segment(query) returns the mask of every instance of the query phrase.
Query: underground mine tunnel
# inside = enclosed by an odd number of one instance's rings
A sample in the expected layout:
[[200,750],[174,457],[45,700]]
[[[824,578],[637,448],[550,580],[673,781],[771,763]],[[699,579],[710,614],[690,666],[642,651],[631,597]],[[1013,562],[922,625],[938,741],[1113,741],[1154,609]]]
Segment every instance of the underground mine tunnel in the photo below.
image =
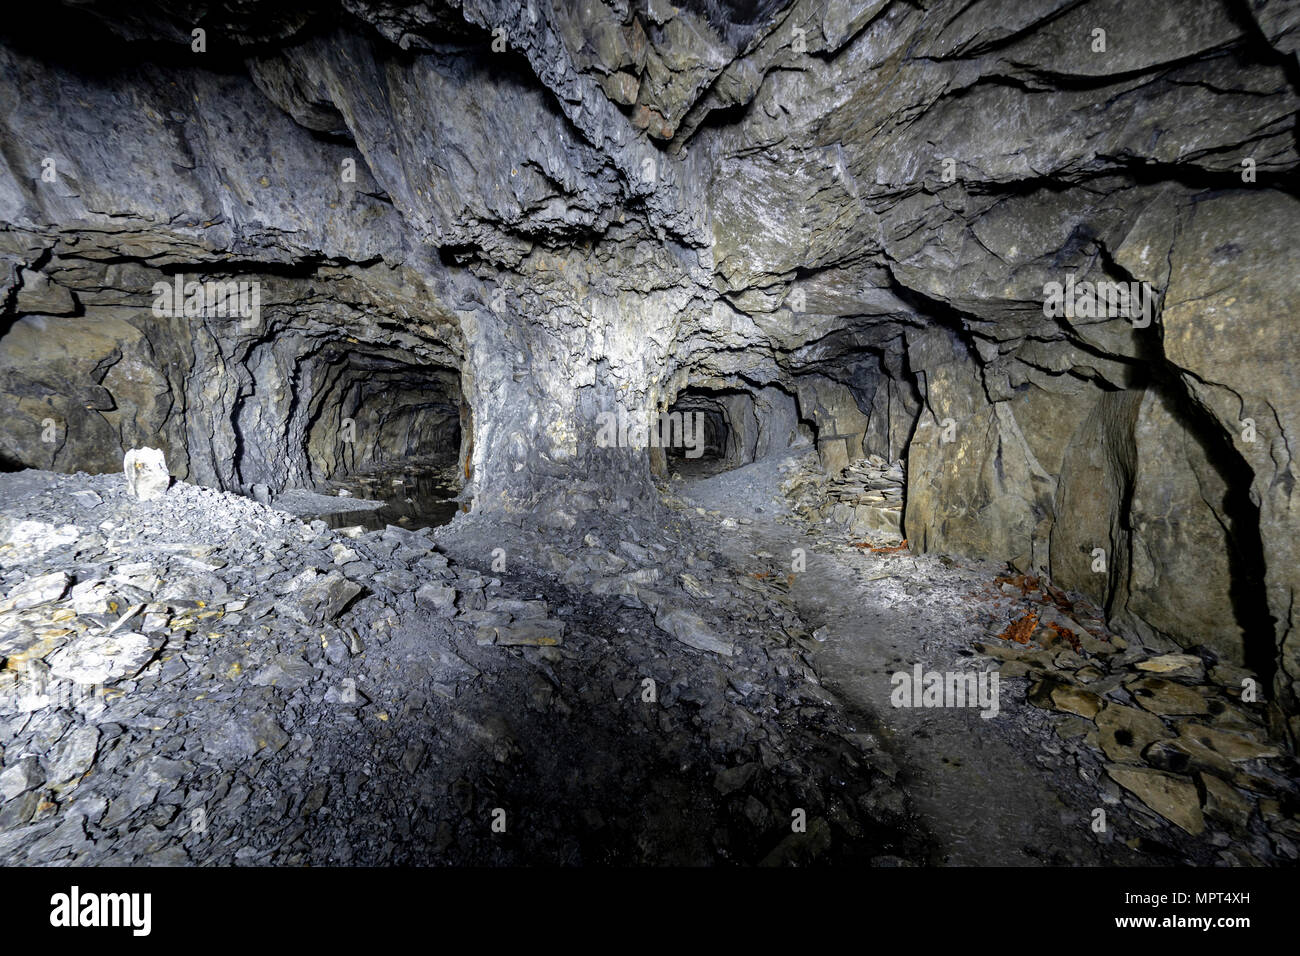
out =
[[1297,294],[1297,8],[1293,3],[1190,0],[599,2],[70,0],[0,28],[0,864],[343,865],[434,864],[1277,866],[1300,859],[1295,741],[1300,732],[1296,447],[1300,383],[1291,343]]

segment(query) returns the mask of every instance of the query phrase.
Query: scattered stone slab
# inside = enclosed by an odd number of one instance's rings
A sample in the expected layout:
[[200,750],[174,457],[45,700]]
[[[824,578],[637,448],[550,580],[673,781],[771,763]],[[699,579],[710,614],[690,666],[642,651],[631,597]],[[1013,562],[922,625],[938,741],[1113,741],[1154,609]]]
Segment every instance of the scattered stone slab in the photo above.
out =
[[1159,718],[1143,710],[1109,702],[1095,718],[1099,733],[1099,743],[1107,758],[1115,762],[1136,764],[1142,761],[1143,751],[1154,742],[1174,736]]
[[781,867],[807,865],[812,863],[830,848],[833,839],[829,824],[825,819],[818,817],[809,821],[806,832],[788,834],[758,865],[765,867]]
[[1029,691],[1028,698],[1030,702],[1045,709],[1052,709],[1090,719],[1095,718],[1103,705],[1103,699],[1096,694],[1061,679],[1049,677],[1045,677],[1034,684]]
[[4,600],[0,602],[0,612],[27,609],[59,600],[67,590],[70,580],[67,573],[60,571],[31,578],[11,590]]
[[1126,684],[1127,688],[1141,707],[1157,715],[1194,715],[1205,714],[1209,711],[1205,696],[1193,687],[1173,681],[1154,677],[1148,677]]
[[1278,756],[1281,750],[1275,745],[1261,741],[1246,735],[1208,726],[1194,721],[1188,721],[1182,727],[1182,736],[1191,738],[1233,762],[1237,762]]
[[315,671],[311,664],[299,655],[281,653],[276,655],[267,665],[259,670],[251,679],[251,683],[256,686],[273,686],[283,690],[295,690],[307,684],[316,676]]
[[726,796],[739,790],[746,786],[758,770],[758,763],[748,762],[743,764],[717,772],[714,779],[714,786],[721,796]]
[[33,553],[43,555],[51,550],[76,542],[81,534],[80,528],[73,524],[57,525],[36,520],[24,520],[17,523],[9,533],[6,543],[12,546],[19,553]]
[[504,623],[509,623],[510,620],[520,621],[529,620],[538,620],[547,618],[551,609],[545,600],[524,600],[500,598],[491,598],[486,605],[486,612],[504,614],[507,619]]
[[1146,762],[1159,769],[1180,773],[1185,773],[1197,770],[1208,770],[1223,774],[1232,774],[1232,763],[1210,748],[1203,745],[1192,736],[1185,734],[1176,739],[1157,741],[1144,752]]
[[682,643],[699,650],[731,657],[735,651],[734,645],[719,638],[716,634],[699,615],[681,608],[671,609],[661,608],[655,617],[655,625]]
[[163,638],[132,632],[125,632],[109,634],[92,632],[74,638],[47,658],[51,675],[77,684],[90,685],[111,682],[135,673],[149,661],[161,646]]
[[1115,765],[1107,765],[1106,771],[1118,784],[1133,793],[1148,807],[1193,836],[1201,834],[1205,827],[1196,786],[1189,779],[1153,769]]
[[1174,653],[1162,655],[1138,661],[1133,665],[1138,669],[1146,672],[1171,676],[1188,677],[1199,680],[1204,677],[1204,666],[1202,660],[1195,655]]
[[697,577],[686,571],[678,575],[679,583],[685,592],[696,599],[705,600],[711,599],[715,596]]
[[492,634],[492,643],[504,646],[535,646],[544,647],[562,644],[565,627],[564,622],[552,619],[523,621],[512,625],[490,628],[480,628],[479,631],[490,630]]

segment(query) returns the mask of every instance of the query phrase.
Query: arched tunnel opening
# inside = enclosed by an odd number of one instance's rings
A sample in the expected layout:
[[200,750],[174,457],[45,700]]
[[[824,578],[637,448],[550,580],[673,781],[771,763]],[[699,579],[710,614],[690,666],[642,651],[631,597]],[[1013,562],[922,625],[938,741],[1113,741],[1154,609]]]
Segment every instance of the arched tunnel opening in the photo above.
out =
[[665,450],[670,470],[684,477],[702,477],[738,467],[753,460],[753,437],[757,430],[752,396],[742,391],[730,392],[689,389],[680,394],[668,410],[670,428],[675,429],[680,418],[682,440],[668,442]]
[[698,431],[698,443],[668,443],[660,464],[652,458],[652,464],[689,483],[753,465],[804,455],[802,514],[828,528],[839,529],[874,545],[897,545],[903,538],[906,499],[906,456],[921,410],[915,383],[902,360],[898,343],[887,341],[878,347],[825,348],[817,359],[799,363],[778,383],[757,384],[741,380],[690,383],[678,392],[666,411],[675,428],[679,417],[688,438]]
[[470,473],[472,415],[461,391],[459,371],[448,367],[414,361],[408,356],[382,349],[364,350],[348,343],[325,346],[319,355],[304,442],[311,485],[323,493],[383,501],[385,506],[371,510],[348,510],[321,515],[332,526],[380,527],[392,522],[411,529],[441,525],[471,505],[460,496]]
[[680,419],[684,440],[666,443],[664,465],[669,473],[687,480],[704,478],[787,453],[792,449],[811,447],[814,429],[799,419],[796,396],[784,388],[773,385],[742,384],[716,386],[690,385],[679,391],[667,410],[668,420],[674,429]]

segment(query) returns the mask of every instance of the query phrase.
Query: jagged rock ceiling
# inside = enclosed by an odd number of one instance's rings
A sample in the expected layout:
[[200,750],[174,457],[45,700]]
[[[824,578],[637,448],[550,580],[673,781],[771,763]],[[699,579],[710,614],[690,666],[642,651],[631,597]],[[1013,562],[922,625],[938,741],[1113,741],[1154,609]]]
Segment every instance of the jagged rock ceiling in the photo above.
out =
[[[232,490],[310,482],[328,456],[313,433],[333,356],[343,347],[387,368],[451,370],[460,380],[437,386],[473,409],[467,455],[478,506],[545,514],[580,495],[614,512],[652,504],[653,459],[612,454],[592,441],[600,411],[665,409],[685,388],[780,390],[821,436],[861,436],[851,451],[909,458],[906,530],[920,546],[1003,558],[1091,594],[1124,625],[1218,648],[1277,676],[1283,711],[1293,714],[1300,659],[1293,609],[1297,578],[1291,453],[1300,414],[1288,329],[1297,272],[1296,107],[1300,14],[1293,3],[1237,0],[917,2],[550,2],[97,2],[65,4],[58,36],[8,21],[0,54],[0,213],[5,311],[0,349],[1,452],[10,464],[111,470],[122,447],[163,441],[178,475]],[[261,321],[155,316],[153,286],[177,276],[260,283]],[[1157,304],[1153,323],[1047,314],[1045,288],[1067,278],[1148,283]],[[39,439],[46,420],[59,422],[58,441]],[[1106,573],[1094,572],[1096,548],[1111,556]]]

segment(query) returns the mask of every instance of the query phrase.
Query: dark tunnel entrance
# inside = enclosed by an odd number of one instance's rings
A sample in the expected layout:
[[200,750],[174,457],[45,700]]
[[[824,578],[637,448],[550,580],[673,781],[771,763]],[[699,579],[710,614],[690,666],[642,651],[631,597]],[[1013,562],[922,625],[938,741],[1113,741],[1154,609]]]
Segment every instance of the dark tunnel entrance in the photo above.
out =
[[411,355],[336,343],[321,349],[305,446],[312,487],[323,495],[385,502],[382,508],[352,509],[319,515],[331,526],[359,525],[372,529],[394,524],[412,529],[445,524],[470,505],[459,498],[468,478],[473,418],[462,394],[459,371],[447,366],[420,361]]
[[683,435],[692,440],[681,443],[671,443],[666,447],[664,464],[668,474],[680,475],[683,479],[704,478],[751,464],[772,454],[811,444],[813,436],[807,424],[799,422],[796,397],[775,386],[710,388],[692,385],[679,393],[668,409],[670,420],[681,417]]

